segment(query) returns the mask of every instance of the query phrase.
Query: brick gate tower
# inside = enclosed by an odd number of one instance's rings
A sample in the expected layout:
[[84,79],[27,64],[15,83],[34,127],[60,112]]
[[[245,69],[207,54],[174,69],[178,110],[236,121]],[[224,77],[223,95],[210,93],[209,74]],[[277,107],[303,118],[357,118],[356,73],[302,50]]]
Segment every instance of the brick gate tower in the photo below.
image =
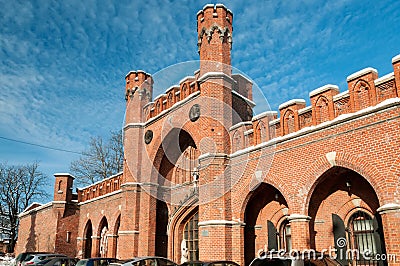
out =
[[[54,201],[43,205],[35,203],[20,214],[17,253],[25,251],[51,251],[85,258],[102,256],[126,259],[141,256],[164,256],[178,263],[190,260],[231,260],[247,266],[256,256],[271,250],[313,249],[318,251],[336,249],[338,255],[350,250],[361,252],[366,249],[372,250],[375,255],[399,255],[400,210],[400,54],[392,59],[393,72],[379,78],[377,70],[368,67],[347,77],[348,88],[341,93],[338,86],[329,84],[310,91],[310,106],[302,99],[294,99],[281,104],[278,112],[269,110],[253,116],[252,82],[243,75],[234,72],[231,65],[232,31],[233,14],[222,4],[204,6],[197,14],[197,42],[201,67],[191,76],[183,77],[177,84],[166,89],[164,93],[153,98],[153,76],[143,71],[130,71],[125,78],[126,115],[124,129],[124,171],[72,192],[73,178],[70,174],[56,174],[54,196]],[[351,264],[380,265],[387,262],[391,266],[400,264],[388,256],[386,261],[378,262],[374,258],[357,261],[353,257]],[[350,261],[342,258],[345,266]]]

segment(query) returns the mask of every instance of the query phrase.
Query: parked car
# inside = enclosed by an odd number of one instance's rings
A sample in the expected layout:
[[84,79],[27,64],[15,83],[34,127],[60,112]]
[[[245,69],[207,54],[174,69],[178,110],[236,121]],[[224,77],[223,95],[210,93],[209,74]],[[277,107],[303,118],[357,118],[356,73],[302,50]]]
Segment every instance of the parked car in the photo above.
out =
[[289,254],[278,254],[280,253],[272,254],[267,253],[263,256],[259,258],[254,259],[249,266],[322,266],[320,265],[327,266],[341,266],[341,264],[336,260],[326,255],[319,253],[313,253],[301,254],[297,255]]
[[80,259],[75,258],[63,257],[51,257],[53,258],[48,258],[36,264],[38,266],[75,266],[79,260]]
[[35,254],[47,254],[51,252],[24,252],[22,253],[21,253],[15,258],[13,266],[21,266],[22,262],[25,261],[28,256]]
[[46,253],[48,254],[31,254],[26,257],[24,261],[22,261],[22,266],[32,266],[36,265],[40,262],[47,259],[51,258],[60,257],[67,257],[66,255],[60,254]]
[[232,261],[190,261],[188,262],[186,262],[179,265],[183,266],[240,266],[240,265]]
[[111,263],[119,262],[121,261],[115,258],[89,258],[87,259],[82,259],[77,262],[76,266],[106,266],[110,264]]
[[[139,257],[129,260],[124,261],[120,264],[123,266],[177,266],[179,265],[170,260],[166,258],[154,256],[155,257]],[[116,266],[115,264],[112,265]]]

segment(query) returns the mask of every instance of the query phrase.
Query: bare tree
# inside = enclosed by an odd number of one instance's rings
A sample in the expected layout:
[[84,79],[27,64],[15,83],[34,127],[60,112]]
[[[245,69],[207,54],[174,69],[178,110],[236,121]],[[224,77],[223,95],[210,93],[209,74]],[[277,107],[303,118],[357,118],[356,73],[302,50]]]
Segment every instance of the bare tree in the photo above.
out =
[[6,163],[0,164],[0,216],[2,220],[1,223],[0,233],[9,238],[10,242],[8,248],[8,252],[13,252],[17,238],[18,224],[19,226],[18,214],[24,211],[34,200],[46,198],[50,195],[44,190],[48,180],[38,169],[39,165],[36,161],[34,163],[21,166],[6,165]]
[[112,131],[111,136],[106,142],[100,137],[91,137],[88,148],[79,159],[71,163],[70,168],[71,173],[75,176],[76,180],[79,185],[89,185],[122,171],[123,167],[123,158],[124,158],[122,138],[122,132],[118,131]]

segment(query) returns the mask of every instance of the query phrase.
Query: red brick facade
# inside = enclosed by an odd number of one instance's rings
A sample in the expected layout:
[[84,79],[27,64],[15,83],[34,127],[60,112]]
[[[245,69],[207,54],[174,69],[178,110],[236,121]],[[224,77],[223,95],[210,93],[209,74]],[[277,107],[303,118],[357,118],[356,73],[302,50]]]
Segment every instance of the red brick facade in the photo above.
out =
[[[56,175],[54,202],[29,209],[20,215],[20,225],[17,252],[28,250],[43,250],[60,252],[79,257],[100,256],[123,258],[147,255],[161,255],[180,263],[188,248],[189,257],[197,256],[201,259],[228,259],[246,265],[263,250],[275,248],[323,250],[338,244],[338,239],[346,240],[348,249],[361,249],[360,236],[368,237],[363,246],[371,245],[377,254],[381,248],[388,254],[397,255],[397,262],[392,257],[387,260],[389,265],[400,265],[400,109],[400,55],[392,59],[394,72],[381,78],[375,69],[367,68],[347,77],[348,91],[340,93],[336,85],[326,85],[309,93],[311,106],[306,107],[305,100],[297,99],[279,105],[279,114],[270,111],[252,117],[252,83],[243,76],[231,73],[230,58],[232,42],[232,12],[222,5],[206,5],[197,15],[200,68],[193,77],[184,78],[179,85],[169,88],[165,94],[153,98],[152,91],[153,81],[150,75],[142,71],[131,71],[126,77],[126,124],[124,130],[125,167],[123,172],[88,187],[78,190],[76,196],[71,192],[73,178],[67,174]],[[363,233],[358,229],[361,224],[365,226]]]

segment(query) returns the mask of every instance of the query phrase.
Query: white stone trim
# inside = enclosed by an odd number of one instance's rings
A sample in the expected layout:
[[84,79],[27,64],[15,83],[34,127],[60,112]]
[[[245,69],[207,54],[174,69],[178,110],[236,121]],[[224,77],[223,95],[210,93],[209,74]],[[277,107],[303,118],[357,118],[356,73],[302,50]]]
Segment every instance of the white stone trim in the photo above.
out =
[[310,111],[312,110],[312,106],[308,106],[302,109],[298,110],[298,114],[300,115]]
[[311,220],[311,217],[306,215],[298,214],[292,214],[288,216],[287,219],[290,222],[306,222]]
[[335,166],[336,164],[336,152],[330,152],[326,154],[326,157],[331,166]]
[[382,206],[377,209],[378,213],[383,214],[393,212],[400,212],[400,204],[394,203],[390,203]]
[[237,83],[232,77],[223,72],[208,72],[202,75],[202,76],[198,78],[198,82],[201,83],[203,83],[209,79],[223,78],[224,79],[232,83],[232,84]]
[[171,91],[175,88],[180,88],[180,86],[178,85],[173,85],[168,88],[166,90],[164,94],[165,95],[167,96],[169,93]]
[[252,107],[255,107],[256,105],[256,103],[244,96],[237,92],[238,91],[232,90],[232,94],[242,99],[248,104]]
[[123,129],[125,132],[127,129],[134,128],[143,128],[145,127],[145,123],[128,123],[130,124],[126,124]]
[[[230,157],[231,159],[238,156],[242,155],[242,154],[260,150],[267,147],[279,144],[279,143],[303,136],[304,135],[312,133],[343,123],[368,115],[372,113],[380,111],[391,107],[400,105],[400,98],[390,98],[374,106],[368,107],[354,113],[344,114],[339,116],[332,120],[324,122],[315,126],[310,126],[286,135],[282,136],[276,137],[266,142],[261,143],[244,149],[231,154]],[[279,118],[270,122],[269,125],[274,125],[279,122]]]
[[169,108],[165,110],[164,110],[157,115],[151,118],[144,123],[144,125],[145,127],[162,117],[164,115],[175,110],[176,109],[182,106],[193,99],[200,94],[200,91],[196,91],[196,92],[189,94],[186,98],[182,100],[177,102]]
[[248,121],[243,121],[245,122],[240,122],[230,127],[229,130],[230,131],[234,130],[243,126],[253,125],[252,124],[252,123]]
[[134,186],[138,186],[142,185],[142,183],[136,182],[127,182],[125,183],[124,183],[120,185],[122,189],[122,187],[125,187]]
[[142,181],[141,186],[150,186],[159,187],[161,186],[157,183],[149,182],[143,182]]
[[277,118],[277,119],[270,121],[269,124],[271,126],[278,124],[280,122],[280,118]]
[[144,109],[151,105],[154,105],[154,101],[152,101],[148,103],[142,108]]
[[127,235],[137,234],[141,233],[137,230],[128,230],[126,231],[118,231],[118,235]]
[[347,90],[343,92],[333,96],[333,100],[334,102],[349,96],[349,91]]
[[269,116],[273,115],[277,115],[277,111],[265,111],[267,112],[263,112],[257,115],[252,118],[252,121],[255,121],[263,118]]
[[[187,76],[185,77],[179,81],[179,84],[181,84],[185,82],[187,80],[191,79],[195,79],[195,76]],[[181,86],[179,85],[175,85],[179,87]]]
[[394,72],[392,72],[379,78],[375,80],[374,79],[374,83],[376,86],[388,81],[394,79]]
[[56,177],[59,176],[70,176],[74,178],[75,180],[75,177],[69,173],[56,173],[52,174]]
[[240,73],[236,73],[232,74],[232,77],[237,76],[241,76],[242,77],[250,83],[253,84],[253,81],[248,78],[242,74]]
[[245,223],[243,222],[234,221],[222,220],[209,220],[207,221],[203,221],[198,223],[199,228],[200,227],[209,226],[217,226],[234,225],[245,225]]
[[278,108],[279,110],[283,109],[292,105],[299,104],[306,104],[306,101],[303,99],[293,99],[291,100],[290,100],[281,104]]
[[[19,218],[21,218],[24,216],[28,215],[33,212],[37,212],[51,207],[55,204],[65,204],[68,202],[64,201],[52,201],[45,204],[41,204],[41,203],[34,202],[25,209],[25,210],[19,214],[18,215]],[[27,211],[25,211],[26,210],[30,208],[30,207],[34,205],[35,204],[39,204],[41,205]]]
[[153,99],[153,102],[157,102],[156,101],[164,96],[168,96],[165,94],[161,94],[157,96]]
[[347,80],[347,82],[351,81],[355,79],[370,73],[372,72],[378,74],[378,71],[375,69],[371,67],[367,67],[348,76],[346,80]]
[[392,58],[392,64],[397,63],[399,60],[400,62],[400,54],[396,55],[396,56]]
[[328,84],[326,85],[325,85],[314,90],[309,93],[309,97],[313,97],[314,96],[330,90],[334,90],[338,92],[339,92],[339,87],[336,85]]
[[245,137],[246,136],[253,133],[255,131],[252,129],[250,129],[244,132]]
[[228,154],[222,153],[204,153],[206,154],[201,154],[198,158],[198,160],[202,160],[210,158],[228,158],[229,156]]

